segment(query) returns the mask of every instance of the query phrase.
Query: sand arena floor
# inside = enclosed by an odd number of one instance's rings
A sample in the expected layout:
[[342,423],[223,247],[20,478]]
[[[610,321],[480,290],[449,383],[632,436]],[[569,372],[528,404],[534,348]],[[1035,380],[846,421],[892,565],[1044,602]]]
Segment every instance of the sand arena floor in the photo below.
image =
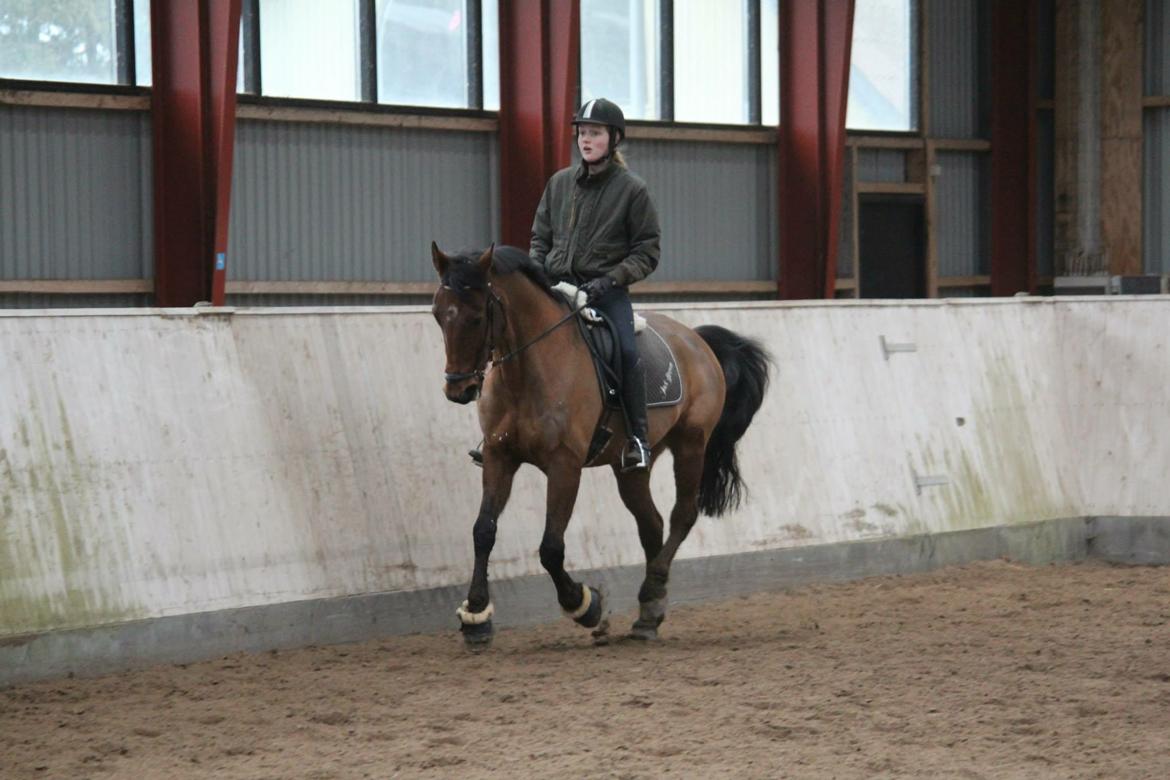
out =
[[60,680],[0,691],[0,778],[265,778],[506,777],[1163,778],[1170,777],[1170,569],[1113,567],[1094,563],[1033,568],[1000,561],[919,575],[828,585],[672,610],[656,645],[622,641],[593,648],[587,633],[566,621],[534,629],[502,631],[487,654],[467,654],[456,633],[386,639],[357,645],[251,655],[88,680]]

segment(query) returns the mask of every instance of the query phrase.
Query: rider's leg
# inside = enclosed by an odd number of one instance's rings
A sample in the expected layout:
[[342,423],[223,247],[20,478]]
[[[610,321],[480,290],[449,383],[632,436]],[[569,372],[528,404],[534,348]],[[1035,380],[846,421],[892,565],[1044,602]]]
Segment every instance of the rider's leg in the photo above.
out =
[[608,316],[615,323],[622,360],[622,384],[623,402],[628,422],[630,439],[622,459],[624,469],[640,469],[649,467],[650,457],[643,367],[637,352],[633,320],[633,311],[626,288],[618,287],[592,305]]

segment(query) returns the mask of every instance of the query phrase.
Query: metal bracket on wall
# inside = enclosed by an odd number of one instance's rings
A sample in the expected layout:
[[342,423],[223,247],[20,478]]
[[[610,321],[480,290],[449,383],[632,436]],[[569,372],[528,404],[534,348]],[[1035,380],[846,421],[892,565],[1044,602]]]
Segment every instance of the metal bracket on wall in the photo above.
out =
[[913,476],[917,495],[921,495],[923,487],[936,487],[949,485],[950,481],[948,476],[944,475],[919,475],[915,472]]
[[909,353],[916,352],[917,348],[916,344],[908,342],[902,343],[889,342],[884,335],[879,335],[880,342],[884,358],[888,361],[891,354],[898,353]]

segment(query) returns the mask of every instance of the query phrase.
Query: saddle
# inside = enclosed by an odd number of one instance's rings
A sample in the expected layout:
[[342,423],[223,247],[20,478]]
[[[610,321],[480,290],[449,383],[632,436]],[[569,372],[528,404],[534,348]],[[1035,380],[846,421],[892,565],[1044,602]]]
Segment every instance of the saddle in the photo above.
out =
[[[622,409],[622,368],[615,326],[605,315],[591,308],[582,308],[577,320],[578,326],[591,353],[603,400],[603,411],[595,431],[586,462],[591,464],[613,435],[607,424],[611,413]],[[683,388],[676,358],[663,337],[639,315],[635,314],[635,342],[644,370],[647,408],[677,405],[683,398]],[[570,305],[579,306],[584,304],[584,294],[568,283],[560,283],[554,288],[568,299]]]

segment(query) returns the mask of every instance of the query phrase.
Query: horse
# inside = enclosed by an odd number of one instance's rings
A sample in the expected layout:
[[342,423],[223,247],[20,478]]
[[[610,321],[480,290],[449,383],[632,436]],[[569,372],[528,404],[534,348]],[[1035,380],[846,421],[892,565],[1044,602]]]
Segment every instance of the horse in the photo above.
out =
[[609,625],[600,589],[576,582],[564,569],[565,538],[585,466],[609,466],[613,469],[621,500],[634,517],[646,561],[645,576],[638,593],[639,613],[628,636],[635,639],[654,640],[666,615],[668,581],[672,560],[701,513],[717,517],[738,506],[744,490],[735,449],[762,403],[768,384],[771,358],[758,342],[716,325],[691,329],[663,315],[647,314],[646,319],[671,347],[685,391],[680,403],[648,410],[651,465],[665,449],[672,453],[676,495],[665,543],[663,522],[650,493],[650,469],[622,473],[619,463],[626,435],[620,419],[610,442],[586,463],[604,402],[590,351],[578,327],[569,321],[578,314],[552,286],[543,268],[522,250],[504,246],[447,255],[432,241],[432,258],[440,283],[433,297],[432,313],[442,332],[445,350],[444,394],[458,405],[477,401],[482,435],[482,499],[473,528],[474,566],[467,597],[457,611],[467,646],[489,645],[493,632],[487,569],[499,518],[508,501],[514,475],[522,463],[533,464],[547,476],[546,518],[538,554],[566,616],[592,632],[602,644]]

